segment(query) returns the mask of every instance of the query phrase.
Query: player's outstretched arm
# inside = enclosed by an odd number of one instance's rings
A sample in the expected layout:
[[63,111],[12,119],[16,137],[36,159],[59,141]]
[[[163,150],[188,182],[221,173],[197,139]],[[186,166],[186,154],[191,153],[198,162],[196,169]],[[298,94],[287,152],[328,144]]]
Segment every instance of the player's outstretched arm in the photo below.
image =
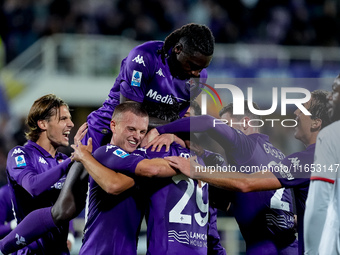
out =
[[179,170],[184,174],[189,177],[203,181],[208,183],[216,187],[234,191],[243,192],[247,192],[269,190],[282,188],[282,186],[278,179],[274,175],[274,174],[268,171],[266,172],[259,172],[251,174],[247,174],[236,172],[213,172],[209,170],[209,166],[205,167],[199,164],[195,160],[195,156],[188,159],[182,157],[174,156],[165,157],[165,159],[168,160],[170,165]]
[[110,194],[117,195],[130,188],[134,185],[134,180],[126,175],[116,172],[108,168],[101,164],[93,157],[91,153],[92,149],[92,140],[93,139],[89,138],[88,145],[84,145],[79,142],[78,141],[78,145],[70,145],[74,149],[74,153],[72,155],[72,160],[78,161],[82,163],[88,172],[91,176],[101,188]]
[[[35,164],[30,156],[29,152],[25,153],[26,162],[25,166],[18,167],[15,160],[17,154],[10,153],[7,162],[10,173],[16,171],[16,169],[21,168],[25,170],[25,174],[23,176],[18,182],[21,186],[27,190],[32,196],[37,196],[49,189],[52,185],[56,183],[63,175],[67,174],[70,167],[70,159],[67,159],[63,162],[51,168],[47,171],[41,173],[37,173]],[[87,131],[87,123],[84,123],[78,130],[74,138],[76,140],[81,140],[85,135]],[[15,147],[12,151],[14,150],[20,147]],[[23,147],[20,151],[24,151]]]
[[34,157],[30,157],[30,153],[24,149],[20,149],[25,152],[25,157],[26,163],[22,166],[17,166],[16,159],[16,155],[11,152],[20,147],[17,147],[8,153],[7,166],[10,178],[14,178],[16,172],[21,171],[24,173],[21,178],[16,178],[16,181],[28,192],[33,196],[37,196],[49,189],[52,185],[56,183],[59,179],[67,173],[69,169],[70,159],[67,159],[58,165],[51,168],[47,171],[38,174],[34,161]]
[[139,162],[136,167],[135,174],[139,176],[150,177],[171,177],[177,174],[176,170],[170,166],[168,162],[165,160],[161,158],[155,158],[151,159],[145,159]]

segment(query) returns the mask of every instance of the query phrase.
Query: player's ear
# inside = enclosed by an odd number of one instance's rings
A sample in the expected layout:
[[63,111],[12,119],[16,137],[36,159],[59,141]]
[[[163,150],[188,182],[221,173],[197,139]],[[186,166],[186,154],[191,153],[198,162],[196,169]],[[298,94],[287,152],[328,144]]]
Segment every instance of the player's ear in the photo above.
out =
[[47,121],[45,120],[38,120],[37,123],[38,127],[42,130],[43,130],[43,131],[47,129]]
[[174,52],[177,54],[179,54],[183,49],[183,44],[179,42],[177,43],[176,44],[174,48]]
[[318,118],[317,119],[313,119],[311,124],[311,128],[313,129],[320,130],[322,125],[322,120]]
[[116,128],[117,124],[115,120],[111,120],[110,124],[110,128],[112,132],[114,132]]
[[240,122],[242,122],[245,124],[243,125],[242,126],[242,127],[244,131],[246,130],[250,127],[249,124],[250,118],[246,116],[242,118]]

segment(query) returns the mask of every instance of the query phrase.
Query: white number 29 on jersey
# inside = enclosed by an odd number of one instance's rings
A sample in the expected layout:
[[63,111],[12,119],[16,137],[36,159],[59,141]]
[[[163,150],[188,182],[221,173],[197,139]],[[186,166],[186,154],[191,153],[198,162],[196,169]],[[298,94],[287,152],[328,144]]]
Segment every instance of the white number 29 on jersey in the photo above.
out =
[[[188,224],[192,224],[192,215],[187,214],[183,214],[182,212],[189,202],[195,190],[195,186],[193,180],[181,174],[182,175],[177,175],[172,178],[177,185],[181,181],[185,181],[187,184],[187,188],[185,192],[181,198],[177,203],[171,210],[169,213],[169,222],[174,223]],[[196,203],[199,209],[199,212],[194,213],[194,219],[200,227],[205,226],[208,221],[209,215],[208,210],[209,212],[209,203],[204,203],[203,198],[203,188],[206,183],[202,183],[202,187],[199,187],[199,185],[196,185]],[[201,214],[205,214],[204,218]]]

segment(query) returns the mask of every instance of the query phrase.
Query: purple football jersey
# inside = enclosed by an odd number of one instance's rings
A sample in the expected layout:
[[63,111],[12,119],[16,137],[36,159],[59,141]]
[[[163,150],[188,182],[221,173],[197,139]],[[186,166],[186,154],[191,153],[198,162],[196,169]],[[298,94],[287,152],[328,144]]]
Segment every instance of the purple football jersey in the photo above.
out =
[[[148,249],[147,254],[183,254],[207,254],[208,240],[209,218],[208,186],[205,182],[199,185],[197,181],[180,174],[173,177],[147,181],[143,187],[147,190],[148,204],[148,208],[146,212],[147,229]],[[169,152],[164,152],[164,146],[160,152],[153,152],[147,150],[145,156],[149,158],[171,156],[191,157],[190,151],[174,143],[170,148]],[[202,164],[204,163],[198,156],[198,161]]]
[[184,80],[177,79],[171,75],[167,59],[162,60],[161,54],[157,52],[162,48],[164,43],[160,41],[151,41],[140,45],[131,50],[128,56],[122,61],[120,71],[110,92],[102,107],[90,114],[87,120],[89,126],[89,130],[87,135],[83,141],[87,142],[88,137],[92,136],[94,149],[98,148],[107,134],[111,138],[109,125],[115,107],[120,101],[120,94],[129,99],[142,103],[151,117],[156,117],[165,120],[171,121],[183,116],[190,104],[189,100],[198,96],[207,78],[207,72],[204,68],[200,74],[200,84],[196,79]]
[[[137,242],[138,232],[142,217],[142,201],[139,197],[140,192],[136,192],[138,188],[137,185],[118,195],[113,195],[106,193],[90,176],[89,199],[89,205],[88,218],[85,226],[83,244],[79,254],[99,255],[120,254],[128,255],[133,254],[137,254]],[[118,147],[113,145],[107,145],[101,147],[95,151],[94,156],[100,163],[107,167],[128,175],[134,172],[137,165],[144,157],[134,154],[130,154]]]
[[305,209],[305,205],[308,193],[310,178],[314,160],[315,144],[312,144],[307,147],[305,151],[294,153],[288,156],[279,164],[280,168],[279,167],[280,171],[273,171],[274,175],[278,178],[283,187],[292,188],[294,193],[295,199],[297,216],[298,226],[298,238],[299,254],[304,254],[304,247],[303,224],[303,220]]
[[[19,222],[28,214],[35,209],[52,206],[58,197],[62,187],[66,178],[66,174],[70,160],[65,154],[57,153],[54,158],[45,150],[37,144],[29,140],[24,146],[18,146],[14,148],[9,152],[7,160],[7,171],[10,188],[11,188],[13,204],[17,221]],[[70,254],[66,245],[68,230],[68,222],[62,226],[44,235],[43,237],[36,241],[37,245],[23,248],[16,253],[19,254]],[[18,237],[18,242],[25,242],[25,237]],[[25,181],[26,176],[31,176],[31,179]],[[34,251],[30,247],[36,247]]]

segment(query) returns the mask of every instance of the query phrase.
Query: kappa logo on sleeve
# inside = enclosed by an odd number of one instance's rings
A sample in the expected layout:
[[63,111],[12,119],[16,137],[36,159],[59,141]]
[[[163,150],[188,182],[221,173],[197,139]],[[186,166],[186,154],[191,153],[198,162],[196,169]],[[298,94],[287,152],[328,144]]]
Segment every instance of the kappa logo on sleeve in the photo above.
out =
[[20,154],[18,153],[22,154],[25,154],[25,152],[19,148],[15,148],[13,151],[11,156],[15,155],[16,154]]
[[145,67],[145,63],[144,62],[143,56],[138,55],[131,61],[138,63],[139,64],[143,64],[144,68]]
[[113,154],[114,154],[121,158],[125,158],[125,157],[129,156],[129,154],[122,150],[120,149],[118,149],[114,151]]
[[106,151],[104,152],[107,152],[113,148],[117,147],[117,146],[110,144],[106,146]]
[[15,157],[15,159],[17,167],[27,166],[26,165],[26,163],[24,155],[20,155],[20,156]]
[[133,73],[132,77],[131,86],[139,87],[141,86],[142,72],[141,72],[134,70]]

